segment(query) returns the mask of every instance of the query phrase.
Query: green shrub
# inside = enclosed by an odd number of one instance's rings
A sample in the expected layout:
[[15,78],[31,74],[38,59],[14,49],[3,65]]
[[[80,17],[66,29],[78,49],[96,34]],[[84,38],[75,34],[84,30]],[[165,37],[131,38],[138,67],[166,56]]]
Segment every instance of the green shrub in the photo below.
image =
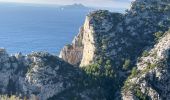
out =
[[170,5],[169,5],[165,7],[164,11],[169,11],[170,9]]
[[134,67],[131,72],[131,77],[133,77],[137,75],[138,73],[137,69],[138,68]]
[[70,44],[66,44],[66,47],[69,49],[73,48],[72,47],[72,45]]
[[99,71],[100,65],[98,64],[92,64],[86,67],[85,68],[86,73],[90,75],[93,75],[98,76],[99,75]]
[[141,92],[140,88],[136,86],[134,89],[135,96],[139,99],[137,100],[148,100],[149,99],[147,95]]
[[106,77],[108,77],[113,78],[114,72],[112,67],[111,62],[110,60],[107,60],[104,68],[105,69],[105,73],[104,71]]
[[123,69],[126,70],[130,67],[131,62],[130,59],[126,59],[123,65]]
[[152,64],[148,63],[148,66],[140,73],[146,73],[155,68],[156,66],[157,68],[157,64]]
[[114,72],[113,68],[112,67],[111,61],[109,60],[104,60],[101,58],[96,62],[98,63],[92,64],[90,65],[85,67],[84,69],[87,74],[92,76],[99,77],[106,77],[113,78]]
[[159,31],[160,32],[157,32],[154,34],[156,38],[157,39],[159,39],[163,36],[163,32]]
[[111,65],[111,61],[109,60],[107,60],[106,63],[106,65]]
[[103,59],[101,57],[98,61],[98,63],[100,66],[103,62]]
[[146,49],[142,54],[143,57],[145,57],[149,56],[149,53]]

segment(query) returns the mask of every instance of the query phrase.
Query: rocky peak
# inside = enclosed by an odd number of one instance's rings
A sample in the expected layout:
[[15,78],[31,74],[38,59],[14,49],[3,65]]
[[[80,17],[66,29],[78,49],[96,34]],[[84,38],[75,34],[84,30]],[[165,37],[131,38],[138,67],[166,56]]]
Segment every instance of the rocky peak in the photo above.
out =
[[84,27],[84,29],[90,29],[96,31],[93,33],[102,32],[108,32],[113,26],[112,19],[113,21],[112,13],[111,13],[107,11],[104,11],[100,10],[98,11],[92,12],[88,15],[87,15]]

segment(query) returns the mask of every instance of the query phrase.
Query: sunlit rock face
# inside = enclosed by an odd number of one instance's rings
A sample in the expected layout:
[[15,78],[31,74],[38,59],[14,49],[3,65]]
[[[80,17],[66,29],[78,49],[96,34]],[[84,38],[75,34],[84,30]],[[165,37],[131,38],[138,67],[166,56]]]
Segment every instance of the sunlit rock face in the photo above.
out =
[[80,32],[79,32],[78,36],[75,37],[71,45],[70,44],[65,46],[64,47],[61,51],[59,57],[66,61],[67,62],[73,65],[78,66],[80,63],[82,58],[83,52],[83,46],[82,42],[84,30],[83,28],[84,27],[80,28]]
[[[98,49],[102,49],[100,46],[103,39],[107,37],[105,36],[111,37],[109,36],[114,36],[114,34],[112,31],[117,25],[120,20],[121,20],[123,15],[122,14],[114,13],[113,13],[106,11],[98,10],[100,11],[95,11],[86,16],[85,22],[78,35],[75,39],[74,39],[72,44],[64,47],[60,54],[60,57],[66,61],[74,65],[75,65],[75,60],[77,64],[81,66],[81,67],[86,66],[94,62],[96,58],[96,53],[100,53],[97,51],[101,51]],[[74,61],[71,59],[74,58]],[[102,47],[104,47],[103,45]],[[78,55],[80,56],[77,56]],[[80,63],[77,63],[78,62]]]
[[[81,67],[86,66],[95,62],[96,57],[98,54],[101,48],[100,49],[101,45],[103,47],[101,44],[103,40],[106,35],[109,37],[113,34],[111,31],[117,24],[114,20],[120,20],[121,18],[122,17],[121,14],[116,16],[114,16],[114,13],[111,13],[107,11],[95,11],[97,12],[90,13],[86,18],[84,26],[84,31],[83,38],[82,42],[84,46],[83,52],[83,56],[80,65]],[[119,16],[120,18],[118,18]]]

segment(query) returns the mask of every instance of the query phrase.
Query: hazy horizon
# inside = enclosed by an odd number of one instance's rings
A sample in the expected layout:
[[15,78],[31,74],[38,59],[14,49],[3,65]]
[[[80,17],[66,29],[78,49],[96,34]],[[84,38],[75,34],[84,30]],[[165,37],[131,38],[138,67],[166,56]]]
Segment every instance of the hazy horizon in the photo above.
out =
[[132,0],[61,0],[63,1],[57,0],[0,0],[0,3],[12,3],[27,4],[33,4],[48,5],[61,5],[59,6],[66,5],[70,5],[74,4],[78,3],[76,4],[81,4],[86,6],[89,7],[105,8],[109,8],[122,9],[120,8],[126,9],[124,8],[128,9],[130,6],[131,1],[134,1]]

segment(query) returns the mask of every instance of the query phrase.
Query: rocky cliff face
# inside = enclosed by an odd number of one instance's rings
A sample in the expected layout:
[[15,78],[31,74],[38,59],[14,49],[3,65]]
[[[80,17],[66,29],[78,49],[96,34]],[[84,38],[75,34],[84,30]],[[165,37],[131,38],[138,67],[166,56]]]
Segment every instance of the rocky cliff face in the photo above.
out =
[[[72,50],[71,51],[75,51],[73,52],[80,55],[78,56],[76,59],[75,54],[71,55],[70,56],[70,49],[65,49],[67,46],[61,51],[60,56],[62,58],[66,61],[74,65],[78,62],[81,67],[86,66],[93,63],[95,60],[97,55],[99,55],[99,51],[102,51],[99,49],[105,49],[107,48],[105,43],[107,42],[108,37],[114,36],[115,34],[110,30],[112,30],[117,27],[118,22],[122,20],[122,14],[115,13],[111,13],[107,11],[103,11],[102,10],[94,12],[93,12],[89,14],[86,18],[85,22],[80,32],[76,38],[73,41],[72,45],[69,45]],[[70,62],[70,61],[73,57],[75,61]],[[79,50],[76,49],[79,48]],[[78,58],[77,62],[76,60]],[[76,45],[79,44],[81,45]]]
[[82,41],[83,37],[84,29],[83,27],[81,28],[80,29],[80,34],[79,32],[78,36],[75,37],[71,45],[70,44],[65,46],[64,47],[61,51],[59,57],[66,61],[67,62],[73,65],[78,66],[80,63],[82,58],[83,52],[83,45]]

